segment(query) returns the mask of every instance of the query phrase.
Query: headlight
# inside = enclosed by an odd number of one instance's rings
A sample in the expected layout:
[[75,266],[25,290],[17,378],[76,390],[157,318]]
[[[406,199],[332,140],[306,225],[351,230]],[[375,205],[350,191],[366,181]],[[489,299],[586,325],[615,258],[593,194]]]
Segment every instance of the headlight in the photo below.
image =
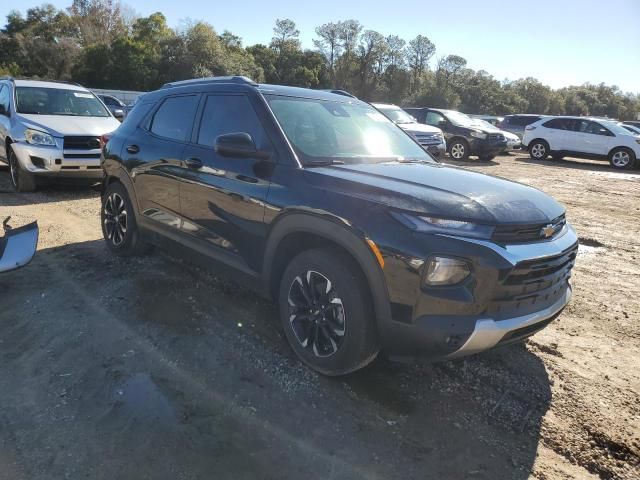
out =
[[457,284],[466,278],[470,273],[470,268],[467,262],[459,259],[444,257],[432,257],[427,263],[424,279],[425,283],[430,286],[449,285]]
[[436,233],[461,236],[482,239],[490,239],[494,231],[494,227],[489,225],[479,224],[451,219],[447,219],[425,216],[416,216],[404,213],[392,212],[392,216],[409,228],[420,232],[431,233]]
[[55,146],[56,144],[55,139],[50,135],[46,133],[40,131],[28,129],[24,131],[26,140],[29,144],[51,146]]
[[640,144],[640,139],[636,139],[636,141],[635,139],[636,143]]
[[481,139],[485,139],[487,136],[488,135],[484,133],[479,131],[471,131],[470,134],[473,137]]

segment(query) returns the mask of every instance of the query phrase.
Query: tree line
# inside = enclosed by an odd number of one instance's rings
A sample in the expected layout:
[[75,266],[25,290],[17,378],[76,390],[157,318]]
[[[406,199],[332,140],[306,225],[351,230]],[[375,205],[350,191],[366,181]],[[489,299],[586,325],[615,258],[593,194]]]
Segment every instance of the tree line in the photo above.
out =
[[367,29],[355,19],[331,22],[316,27],[312,50],[302,48],[299,31],[291,19],[276,19],[270,43],[244,46],[240,37],[226,30],[219,34],[209,22],[187,21],[177,28],[169,28],[163,14],[158,12],[139,18],[130,9],[113,0],[74,0],[69,8],[61,10],[49,4],[28,9],[26,15],[14,10],[7,17],[6,25],[0,31],[0,74],[74,81],[93,88],[152,91],[166,82],[196,77],[226,75],[247,75],[256,81],[314,88],[333,88],[347,90],[363,100],[457,109],[469,113],[495,114],[526,113],[606,116],[623,120],[635,118],[640,111],[640,96],[636,93],[625,93],[615,86],[586,84],[553,90],[534,78],[500,81],[485,71],[470,69],[462,56],[452,54],[437,55],[436,46],[425,34],[409,40]]

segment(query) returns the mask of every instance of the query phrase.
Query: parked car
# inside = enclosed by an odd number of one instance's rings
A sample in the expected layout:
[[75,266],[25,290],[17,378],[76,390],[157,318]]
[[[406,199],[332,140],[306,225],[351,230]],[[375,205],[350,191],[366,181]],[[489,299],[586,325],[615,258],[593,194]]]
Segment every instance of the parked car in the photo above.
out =
[[500,133],[490,131],[476,124],[474,120],[463,113],[451,110],[426,108],[412,108],[403,109],[415,117],[419,122],[439,128],[444,132],[449,155],[456,160],[466,160],[469,156],[476,155],[481,161],[489,161],[506,148],[506,138]]
[[98,96],[113,115],[116,118],[121,121],[125,118],[127,111],[127,105],[116,97],[111,95],[104,95],[100,94],[96,96]]
[[516,115],[509,115],[505,116],[503,121],[496,126],[502,130],[510,132],[516,135],[521,139],[522,139],[524,135],[525,127],[541,119],[542,115],[526,114],[520,114]]
[[523,339],[552,322],[572,296],[569,278],[578,246],[577,234],[565,220],[565,209],[549,196],[529,186],[435,162],[412,138],[367,103],[337,94],[300,88],[257,84],[242,76],[173,82],[144,96],[103,148],[104,186],[100,219],[106,244],[117,255],[140,253],[148,241],[223,266],[279,304],[282,326],[290,345],[302,361],[323,374],[341,375],[368,365],[382,348],[392,354],[453,358]]
[[446,150],[446,144],[442,130],[436,127],[431,126],[418,123],[415,118],[396,105],[389,104],[373,103],[372,105],[388,118],[399,126],[410,135],[431,154],[436,157],[444,157]]
[[0,82],[0,162],[9,163],[12,185],[18,192],[34,191],[37,178],[70,177],[93,179],[101,179],[103,173],[100,166],[101,136],[116,129],[120,124],[93,93],[79,85],[61,82],[26,80],[3,78]]
[[498,126],[504,119],[504,116],[484,115],[474,114],[470,114],[469,117],[487,122],[494,126]]
[[563,116],[540,120],[526,127],[523,144],[528,150],[532,158],[539,160],[545,159],[550,155],[555,159],[560,159],[564,156],[598,159],[608,159],[612,167],[619,169],[633,169],[640,154],[640,140],[624,128],[615,122],[591,118]]
[[629,125],[640,128],[640,120],[638,121],[628,121],[622,122],[626,125]]
[[634,135],[640,135],[640,127],[635,127],[637,126],[630,125],[623,123],[619,123],[619,125],[625,129],[630,132]]
[[490,123],[486,121],[479,119],[474,119],[475,123],[487,131],[492,131],[501,133],[506,139],[506,144],[504,148],[503,152],[507,152],[516,150],[520,150],[522,146],[520,138],[516,135],[506,131],[501,130]]
[[35,254],[38,240],[38,226],[36,222],[17,228],[10,228],[9,221],[11,217],[7,217],[2,223],[4,236],[0,238],[0,273],[8,272],[27,265],[31,260]]

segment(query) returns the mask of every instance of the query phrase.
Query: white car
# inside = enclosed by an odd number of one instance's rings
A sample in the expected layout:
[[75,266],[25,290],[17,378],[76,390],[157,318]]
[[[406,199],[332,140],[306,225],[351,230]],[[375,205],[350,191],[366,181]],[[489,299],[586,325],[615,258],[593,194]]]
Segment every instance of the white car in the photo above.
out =
[[113,132],[121,124],[97,97],[90,91],[77,84],[61,82],[15,79],[7,77],[0,79],[0,162],[9,164],[10,176],[14,189],[21,193],[36,190],[38,178],[68,177],[85,178],[91,181],[102,179],[103,173],[100,161],[102,135]]
[[619,125],[630,132],[634,135],[636,136],[640,136],[640,127],[637,127],[635,126],[622,123],[617,124]]
[[633,169],[636,165],[636,161],[640,156],[640,139],[614,121],[583,117],[564,117],[545,118],[527,126],[522,140],[523,146],[528,149],[531,157],[538,160],[543,160],[550,155],[555,159],[560,159],[564,156],[569,156],[594,159],[608,159],[612,167],[619,169]]

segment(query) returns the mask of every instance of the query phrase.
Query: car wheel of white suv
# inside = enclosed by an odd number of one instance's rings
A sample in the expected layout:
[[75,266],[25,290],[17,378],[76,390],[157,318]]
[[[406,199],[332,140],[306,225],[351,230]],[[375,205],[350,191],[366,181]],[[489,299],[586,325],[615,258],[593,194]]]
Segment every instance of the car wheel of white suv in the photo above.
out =
[[609,156],[610,165],[614,168],[619,169],[630,169],[634,168],[636,161],[635,153],[631,150],[626,148],[620,147],[612,150]]
[[529,150],[530,156],[534,159],[538,160],[542,160],[546,159],[549,153],[549,146],[547,142],[543,140],[535,140],[529,144]]
[[9,155],[8,159],[10,171],[11,182],[16,192],[33,192],[36,188],[36,180],[32,174],[22,168],[15,153],[12,148],[9,148]]

